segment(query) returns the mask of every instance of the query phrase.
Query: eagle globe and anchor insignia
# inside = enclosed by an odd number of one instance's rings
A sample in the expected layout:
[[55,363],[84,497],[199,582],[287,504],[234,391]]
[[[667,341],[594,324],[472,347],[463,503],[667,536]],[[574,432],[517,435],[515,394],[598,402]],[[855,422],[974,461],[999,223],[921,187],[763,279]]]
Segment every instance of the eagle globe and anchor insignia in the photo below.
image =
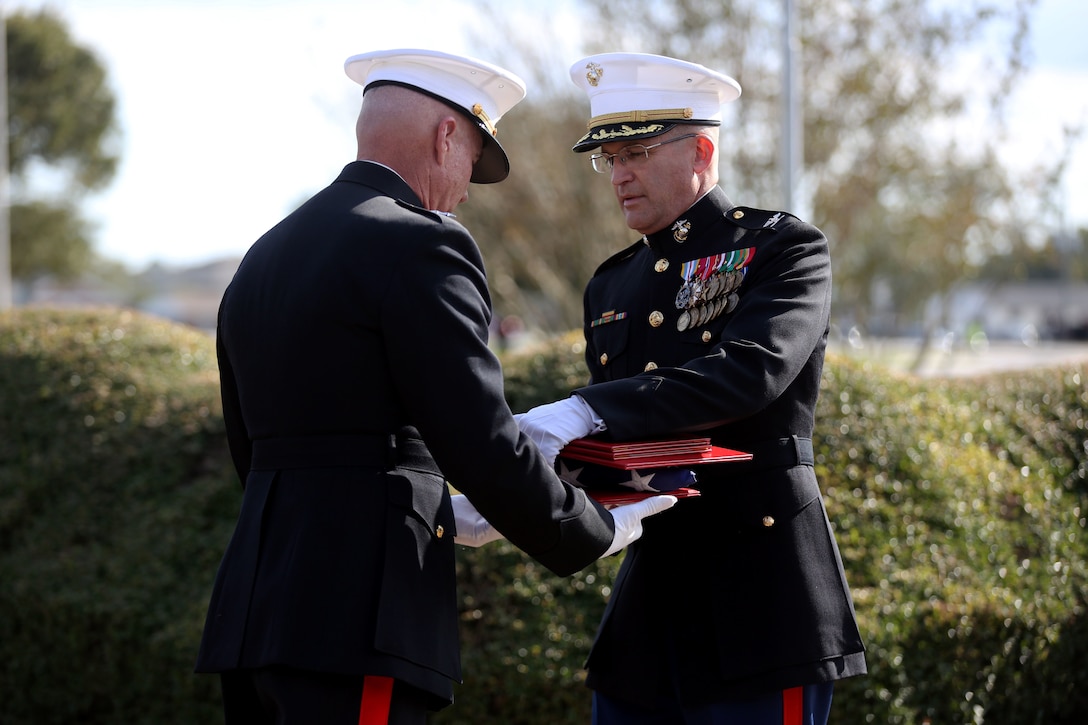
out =
[[587,71],[586,76],[587,81],[591,86],[595,87],[599,84],[604,72],[603,68],[597,63],[589,62],[586,67]]

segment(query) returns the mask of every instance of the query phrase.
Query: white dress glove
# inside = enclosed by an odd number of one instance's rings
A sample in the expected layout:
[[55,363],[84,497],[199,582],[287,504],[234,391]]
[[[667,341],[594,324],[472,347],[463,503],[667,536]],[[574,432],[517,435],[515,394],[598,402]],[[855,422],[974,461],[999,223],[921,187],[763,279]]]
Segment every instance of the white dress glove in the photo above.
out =
[[454,538],[455,543],[473,548],[505,538],[487,520],[483,518],[471,503],[466,496],[461,494],[451,495],[457,531]]
[[535,407],[526,412],[514,416],[522,432],[534,442],[550,464],[554,466],[555,460],[562,448],[571,441],[607,429],[602,418],[579,396],[573,395],[566,399]]
[[643,530],[643,519],[671,508],[678,500],[676,496],[666,495],[659,495],[650,497],[636,503],[621,505],[610,509],[615,523],[615,533],[612,545],[600,558],[604,558],[616,553],[641,537]]

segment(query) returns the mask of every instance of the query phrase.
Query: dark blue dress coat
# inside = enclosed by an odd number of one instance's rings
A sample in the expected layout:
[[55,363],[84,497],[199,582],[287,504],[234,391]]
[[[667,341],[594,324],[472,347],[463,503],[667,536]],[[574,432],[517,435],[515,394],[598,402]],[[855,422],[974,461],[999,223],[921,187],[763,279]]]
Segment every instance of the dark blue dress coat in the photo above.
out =
[[609,437],[627,441],[680,435],[710,437],[714,444],[754,452],[753,463],[696,467],[702,497],[682,500],[666,514],[646,519],[644,537],[629,548],[588,661],[588,684],[603,693],[632,702],[653,703],[668,693],[692,704],[838,679],[866,672],[863,648],[840,555],[826,514],[812,463],[811,439],[829,326],[831,271],[827,242],[820,230],[787,214],[734,206],[717,186],[670,226],[603,262],[587,286],[584,300],[590,385],[577,391],[606,420]]
[[235,531],[215,579],[197,669],[208,672],[284,665],[322,672],[390,675],[433,693],[437,707],[452,700],[452,683],[460,679],[453,514],[446,482],[455,485],[509,540],[562,576],[586,566],[610,547],[615,527],[610,513],[559,478],[518,428],[504,399],[501,368],[486,344],[491,308],[481,256],[469,232],[454,219],[422,209],[418,197],[397,174],[378,164],[354,161],[329,185],[257,241],[244,258],[221,303],[217,340],[227,438],[244,493]]

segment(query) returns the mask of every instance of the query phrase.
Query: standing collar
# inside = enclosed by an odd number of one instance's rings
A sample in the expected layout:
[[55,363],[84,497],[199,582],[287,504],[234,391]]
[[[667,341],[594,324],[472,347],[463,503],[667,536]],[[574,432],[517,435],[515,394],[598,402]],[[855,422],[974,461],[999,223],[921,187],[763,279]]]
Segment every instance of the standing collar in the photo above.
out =
[[700,234],[714,224],[721,220],[728,209],[732,208],[732,204],[720,186],[715,185],[671,224],[658,231],[643,237],[644,242],[657,256],[667,256],[671,252],[681,253],[682,246],[692,234]]
[[386,165],[378,162],[366,160],[360,160],[349,163],[342,171],[336,181],[343,181],[361,184],[372,188],[383,194],[416,206],[422,206],[422,202],[418,196],[398,172]]

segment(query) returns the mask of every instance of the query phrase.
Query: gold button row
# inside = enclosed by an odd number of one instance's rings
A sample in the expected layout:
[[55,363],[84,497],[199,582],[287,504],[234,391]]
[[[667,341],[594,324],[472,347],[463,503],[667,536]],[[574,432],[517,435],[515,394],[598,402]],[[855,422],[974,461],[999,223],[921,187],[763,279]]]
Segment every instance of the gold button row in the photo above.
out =
[[[648,320],[650,325],[655,328],[663,324],[665,317],[660,311],[653,311],[649,316]],[[704,330],[701,336],[702,342],[707,343],[711,341],[713,337],[710,331]],[[609,358],[608,353],[602,353],[599,358],[599,362],[603,366],[607,365]],[[644,371],[650,371],[658,368],[657,364],[651,361],[645,366]]]

